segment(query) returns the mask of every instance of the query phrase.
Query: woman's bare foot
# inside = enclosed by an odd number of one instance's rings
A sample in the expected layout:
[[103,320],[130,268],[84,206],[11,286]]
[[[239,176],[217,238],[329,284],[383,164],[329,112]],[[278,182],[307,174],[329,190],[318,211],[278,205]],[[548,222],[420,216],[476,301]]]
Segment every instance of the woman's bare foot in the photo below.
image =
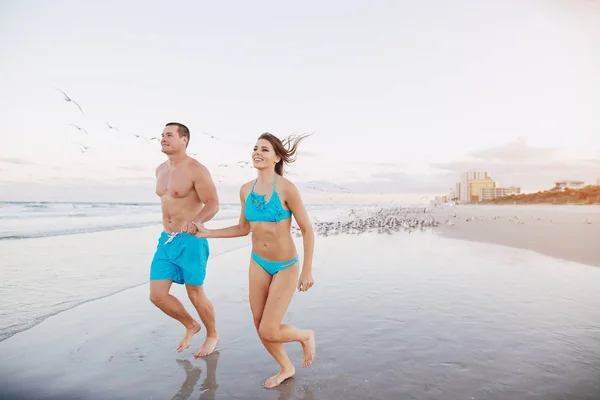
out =
[[213,336],[207,336],[204,343],[203,344],[197,351],[194,355],[196,357],[205,357],[213,353],[219,341],[219,337],[220,336],[217,335]]
[[200,331],[201,327],[196,321],[194,321],[192,326],[188,328],[186,328],[186,333],[184,337],[179,343],[176,349],[178,351],[176,352],[181,352],[185,350],[190,346],[193,335],[194,335]]
[[316,353],[316,348],[315,335],[313,330],[308,330],[309,334],[309,338],[301,343],[303,351],[303,367],[305,368],[311,365]]
[[265,388],[269,389],[280,385],[282,382],[291,377],[295,375],[295,369],[292,365],[290,368],[283,369],[277,374],[267,379],[264,384]]

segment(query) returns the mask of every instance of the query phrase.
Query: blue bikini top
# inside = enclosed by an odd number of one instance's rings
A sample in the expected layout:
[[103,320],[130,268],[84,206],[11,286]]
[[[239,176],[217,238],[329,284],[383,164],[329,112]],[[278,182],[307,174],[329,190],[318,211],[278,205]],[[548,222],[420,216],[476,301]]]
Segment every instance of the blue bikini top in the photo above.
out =
[[277,174],[275,174],[272,190],[273,190],[272,194],[268,202],[265,202],[265,194],[258,194],[253,191],[256,181],[255,179],[251,190],[246,200],[245,211],[245,218],[250,222],[277,222],[292,217],[292,212],[283,208],[281,201],[276,190],[276,180]]

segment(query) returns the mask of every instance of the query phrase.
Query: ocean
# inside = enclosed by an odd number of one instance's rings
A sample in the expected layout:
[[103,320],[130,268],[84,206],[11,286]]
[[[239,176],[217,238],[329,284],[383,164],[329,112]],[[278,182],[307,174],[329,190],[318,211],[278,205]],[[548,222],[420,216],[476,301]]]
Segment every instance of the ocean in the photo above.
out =
[[[148,282],[148,270],[159,233],[162,229],[160,203],[91,203],[79,202],[67,203],[45,202],[0,202],[0,296],[3,300],[0,304],[0,342],[16,333],[34,326],[48,317],[86,302],[107,296]],[[307,209],[313,221],[335,220],[347,214],[355,206],[307,205]],[[211,258],[236,249],[250,245],[250,237],[222,241],[211,241]],[[219,212],[211,222],[225,226],[237,223],[241,206],[237,204],[222,204]]]

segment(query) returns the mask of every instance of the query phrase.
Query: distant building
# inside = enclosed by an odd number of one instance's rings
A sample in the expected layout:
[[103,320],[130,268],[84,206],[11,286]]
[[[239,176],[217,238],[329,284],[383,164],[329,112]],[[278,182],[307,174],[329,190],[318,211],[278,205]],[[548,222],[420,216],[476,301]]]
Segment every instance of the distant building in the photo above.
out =
[[489,183],[487,182],[494,182],[488,172],[480,171],[469,171],[461,174],[459,197],[459,200],[464,203],[468,203],[473,201],[477,201],[479,194],[479,189],[483,187],[488,187]]
[[521,190],[520,187],[510,186],[512,187],[506,187],[484,188],[480,189],[479,196],[479,201],[483,201],[492,200],[501,197],[514,194],[515,195],[520,194]]
[[432,205],[439,205],[448,203],[448,196],[435,196],[435,198],[431,201]]
[[600,177],[598,177],[597,180],[596,185],[599,186],[600,186]]
[[575,189],[581,189],[585,187],[585,183],[584,181],[574,180],[564,180],[566,181],[561,181],[555,182],[555,185],[554,190]]
[[448,199],[449,201],[453,201],[456,197],[456,193],[454,189],[452,188],[449,189]]

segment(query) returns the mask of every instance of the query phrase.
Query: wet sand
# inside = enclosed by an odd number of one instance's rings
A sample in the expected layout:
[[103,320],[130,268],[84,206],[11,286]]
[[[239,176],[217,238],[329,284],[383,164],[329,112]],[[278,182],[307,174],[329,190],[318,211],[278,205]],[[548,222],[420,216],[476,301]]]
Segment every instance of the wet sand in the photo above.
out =
[[435,230],[447,237],[472,241],[485,242],[529,250],[554,257],[600,267],[600,206],[559,206],[519,205],[484,205],[482,206],[461,206],[436,209],[431,212],[441,224]]
[[[204,338],[202,331],[194,340],[192,347],[180,354],[174,351],[184,329],[149,303],[147,284],[79,306],[49,318],[35,327],[0,342],[0,382],[5,398],[86,399],[431,399],[597,399],[600,394],[600,298],[598,287],[600,269],[555,259],[522,250],[466,241],[450,240],[429,231],[412,233],[343,235],[318,239],[314,264],[316,284],[308,293],[296,293],[284,322],[315,329],[317,336],[317,355],[311,368],[301,369],[301,347],[294,343],[285,345],[296,366],[296,377],[269,391],[262,387],[264,380],[276,372],[276,366],[257,338],[247,301],[247,270],[250,250],[246,248],[217,256],[211,262],[205,290],[215,306],[221,341],[217,352],[203,360],[192,357]],[[173,292],[192,311],[182,287],[174,286]]]

